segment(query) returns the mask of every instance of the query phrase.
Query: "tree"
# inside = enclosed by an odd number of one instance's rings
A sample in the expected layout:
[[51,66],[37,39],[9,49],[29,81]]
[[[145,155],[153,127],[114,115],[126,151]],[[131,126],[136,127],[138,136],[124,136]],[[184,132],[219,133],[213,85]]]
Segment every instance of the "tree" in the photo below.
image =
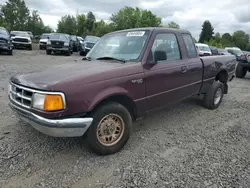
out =
[[76,19],[77,19],[77,35],[80,36],[84,35],[86,31],[86,25],[85,27],[86,19],[86,18],[84,14],[80,14],[82,15],[78,15]]
[[112,15],[110,19],[114,25],[115,29],[116,30],[127,29],[131,28],[146,27],[156,27],[161,26],[161,18],[160,18],[155,15],[151,13],[153,12],[146,10],[142,10],[136,7],[137,8],[128,7],[126,7],[122,9],[117,13],[113,14]]
[[9,0],[3,5],[2,6],[2,11],[4,15],[4,19],[6,24],[7,29],[12,30],[26,30],[30,14],[30,12],[24,1],[25,0]]
[[220,43],[221,38],[220,33],[217,32],[215,35],[214,40],[218,43]]
[[233,46],[232,36],[228,33],[224,33],[221,38],[221,44],[226,47],[230,47]]
[[57,27],[58,25],[57,32],[70,34],[71,35],[76,35],[77,27],[77,22],[75,17],[70,15],[65,15],[67,16],[63,16],[59,21]]
[[87,33],[91,33],[93,29],[94,25],[95,21],[96,23],[95,15],[91,12],[90,11],[87,15],[86,22],[85,23],[85,27],[87,31]]
[[242,50],[246,50],[247,47],[249,42],[249,35],[244,32],[245,31],[240,30],[238,31],[236,31],[234,32],[232,37],[234,45],[237,47],[238,47]]
[[170,22],[169,22],[167,27],[170,28],[180,29],[180,26],[176,23],[172,21]]
[[213,38],[214,30],[214,29],[211,24],[210,21],[206,20],[203,24],[202,26],[202,30],[200,36],[199,42],[204,43],[205,41],[209,41]]
[[94,24],[93,33],[95,35],[100,37],[110,32],[114,31],[114,28],[112,24],[108,24],[102,20],[100,21],[99,21]]

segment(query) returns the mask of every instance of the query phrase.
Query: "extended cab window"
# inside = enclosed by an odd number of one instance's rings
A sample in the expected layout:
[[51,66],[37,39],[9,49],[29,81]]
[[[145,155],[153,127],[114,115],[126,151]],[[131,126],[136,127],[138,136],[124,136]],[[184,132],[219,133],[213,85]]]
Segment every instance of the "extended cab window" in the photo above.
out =
[[175,60],[177,60],[181,59],[180,52],[177,39],[175,35],[171,33],[163,33],[161,34],[157,34],[152,47],[151,51],[152,51],[153,58],[155,61],[155,57],[154,56],[156,51],[162,51],[166,53],[166,60],[161,61],[163,62],[167,62]]
[[197,52],[196,48],[194,44],[194,42],[190,34],[182,34],[184,41],[187,51],[187,53],[189,58],[197,57]]

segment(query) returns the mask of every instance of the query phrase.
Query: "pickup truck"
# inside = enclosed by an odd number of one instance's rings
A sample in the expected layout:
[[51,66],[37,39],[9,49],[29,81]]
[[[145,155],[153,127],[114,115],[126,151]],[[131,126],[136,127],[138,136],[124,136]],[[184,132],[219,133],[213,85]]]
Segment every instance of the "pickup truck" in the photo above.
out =
[[[80,63],[69,62],[69,64],[51,67],[47,70],[12,76],[9,83],[9,105],[20,117],[42,133],[56,137],[83,137],[95,153],[102,155],[112,154],[121,150],[129,139],[132,127],[132,122],[156,110],[190,97],[199,95],[204,102],[204,106],[209,109],[216,109],[221,103],[224,94],[228,94],[228,82],[234,78],[236,63],[236,58],[232,55],[199,57],[192,37],[189,31],[163,28],[139,28],[113,32],[103,36],[83,59]],[[109,47],[115,40],[117,45],[114,49]]]

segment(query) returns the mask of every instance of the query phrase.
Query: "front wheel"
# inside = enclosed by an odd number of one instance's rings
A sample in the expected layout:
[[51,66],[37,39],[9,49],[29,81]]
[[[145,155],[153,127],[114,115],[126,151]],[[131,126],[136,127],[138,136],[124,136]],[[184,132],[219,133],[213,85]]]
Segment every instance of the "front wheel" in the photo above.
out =
[[244,78],[247,72],[247,70],[245,68],[238,64],[236,68],[235,74],[237,78]]
[[52,51],[50,50],[46,50],[46,54],[49,55],[51,55]]
[[132,118],[128,110],[124,106],[120,104],[115,102],[111,102],[98,108],[93,114],[93,121],[87,133],[87,140],[90,147],[95,153],[102,155],[106,155],[115,153],[121,150],[127,142],[129,138],[132,124]]
[[13,50],[12,49],[8,51],[7,50],[7,55],[13,55]]
[[219,82],[220,81],[215,81],[212,85],[208,92],[205,94],[204,101],[204,106],[209,109],[213,109],[211,110],[218,108],[222,101],[224,94],[224,87],[223,83]]

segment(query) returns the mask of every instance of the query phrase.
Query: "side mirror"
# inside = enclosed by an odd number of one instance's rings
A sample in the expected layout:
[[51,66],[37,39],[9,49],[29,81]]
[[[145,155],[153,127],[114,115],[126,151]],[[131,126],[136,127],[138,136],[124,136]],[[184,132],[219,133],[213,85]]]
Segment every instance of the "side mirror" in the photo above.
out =
[[155,51],[154,54],[154,60],[155,62],[167,60],[167,55],[165,51]]

